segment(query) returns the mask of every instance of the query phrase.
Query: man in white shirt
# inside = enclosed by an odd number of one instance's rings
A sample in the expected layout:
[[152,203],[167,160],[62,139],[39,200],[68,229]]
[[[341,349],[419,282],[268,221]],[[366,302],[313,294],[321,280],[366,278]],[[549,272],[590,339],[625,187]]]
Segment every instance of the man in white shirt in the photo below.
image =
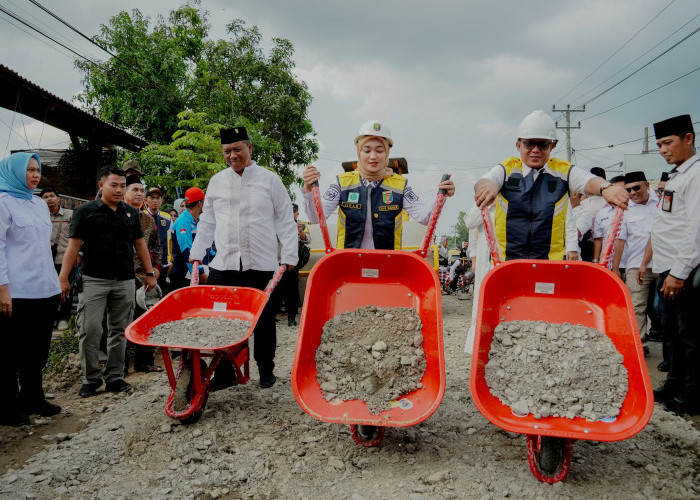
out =
[[[291,200],[279,176],[271,171],[259,166],[251,159],[252,147],[245,127],[221,130],[222,153],[228,168],[214,175],[208,185],[202,214],[198,223],[197,233],[190,252],[190,261],[201,261],[214,240],[218,252],[210,264],[209,285],[245,286],[263,290],[278,267],[278,239],[281,245],[281,262],[291,270],[298,261],[298,230],[293,216]],[[275,307],[271,299],[262,312],[254,331],[254,357],[257,364],[262,388],[270,388],[277,381],[273,371],[276,346]],[[212,384],[213,391],[236,384],[236,373],[230,362],[224,359],[218,365]]]
[[699,414],[700,408],[700,287],[697,283],[698,264],[700,264],[700,157],[695,150],[695,135],[690,115],[682,115],[653,124],[660,153],[668,163],[675,166],[670,172],[660,205],[660,210],[655,211],[651,234],[651,249],[646,252],[640,269],[645,268],[653,252],[653,272],[658,273],[659,309],[665,336],[671,343],[670,370],[663,385],[654,391],[654,401],[664,403],[665,408],[678,414]]
[[[596,263],[598,262],[615,214],[616,207],[612,205],[608,204],[596,213],[593,225],[593,258],[592,262]],[[608,263],[608,267],[620,277],[623,278],[622,273],[624,273],[626,265],[626,258],[624,252],[616,252]],[[613,186],[618,186],[624,188],[624,176],[615,176],[609,180]],[[617,263],[614,262],[617,257]]]
[[481,208],[496,202],[495,232],[504,260],[526,258],[560,260],[566,255],[566,215],[569,207],[568,194],[576,192],[603,196],[609,203],[626,207],[629,196],[622,187],[614,187],[603,179],[559,159],[549,157],[557,142],[555,122],[543,111],[537,110],[525,117],[518,128],[516,145],[520,157],[510,157],[494,167],[475,184],[475,202]]
[[642,262],[651,231],[651,226],[659,199],[650,190],[644,172],[627,172],[624,177],[625,187],[630,194],[631,200],[630,206],[623,219],[619,238],[615,241],[615,255],[613,261],[613,268],[619,265],[618,254],[623,254],[626,260],[625,269],[625,282],[630,292],[640,336],[644,342],[646,338],[647,328],[647,309],[649,297],[649,292],[656,284],[657,275],[650,270],[646,270],[642,275],[641,283],[638,282],[638,271]]

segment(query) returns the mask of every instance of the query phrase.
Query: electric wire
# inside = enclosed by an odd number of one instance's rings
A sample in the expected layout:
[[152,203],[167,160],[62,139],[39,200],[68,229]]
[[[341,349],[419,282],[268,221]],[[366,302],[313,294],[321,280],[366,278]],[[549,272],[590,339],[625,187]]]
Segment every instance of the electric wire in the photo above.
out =
[[630,38],[617,49],[593,70],[573,88],[567,92],[561,97],[554,102],[562,101],[567,96],[582,84],[617,54],[635,38],[655,20],[676,1],[672,0],[655,15],[641,28]]

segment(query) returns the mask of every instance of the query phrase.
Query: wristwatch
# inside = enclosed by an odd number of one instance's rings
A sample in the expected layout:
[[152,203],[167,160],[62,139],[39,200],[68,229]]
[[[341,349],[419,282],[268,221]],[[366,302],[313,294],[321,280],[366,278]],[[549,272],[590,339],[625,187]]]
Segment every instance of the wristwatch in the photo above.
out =
[[611,182],[607,181],[600,185],[600,190],[599,190],[601,197],[604,190],[612,185]]
[[154,277],[155,275],[155,273],[153,272],[146,272],[145,275],[149,277]]

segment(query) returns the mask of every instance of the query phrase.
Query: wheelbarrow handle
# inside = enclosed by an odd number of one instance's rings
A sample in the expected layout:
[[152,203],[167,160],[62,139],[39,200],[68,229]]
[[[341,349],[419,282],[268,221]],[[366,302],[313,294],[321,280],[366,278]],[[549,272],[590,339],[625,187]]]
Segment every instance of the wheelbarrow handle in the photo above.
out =
[[264,290],[264,293],[269,297],[270,297],[274,289],[280,281],[283,275],[286,270],[286,265],[282,264],[278,268]]
[[621,223],[624,215],[624,211],[621,207],[617,207],[615,211],[601,255],[598,262],[604,267],[609,268],[614,255],[614,243],[619,236],[621,227]]
[[314,202],[314,206],[318,219],[326,250],[326,253],[330,253],[333,249],[329,234],[325,216],[323,210],[318,181],[315,181],[312,185],[312,193]]
[[199,261],[193,261],[192,263],[191,280],[190,284],[191,286],[195,286],[199,284]]
[[500,264],[502,261],[499,248],[497,243],[489,209],[486,206],[481,208],[481,212],[484,223],[485,234],[489,247],[493,264],[496,265]]
[[[427,255],[428,248],[432,239],[436,226],[438,220],[445,202],[446,194],[446,189],[439,189],[435,205],[431,214],[428,225],[420,251],[420,255],[425,256]],[[444,174],[441,179],[440,183],[449,180],[451,176],[450,174]]]

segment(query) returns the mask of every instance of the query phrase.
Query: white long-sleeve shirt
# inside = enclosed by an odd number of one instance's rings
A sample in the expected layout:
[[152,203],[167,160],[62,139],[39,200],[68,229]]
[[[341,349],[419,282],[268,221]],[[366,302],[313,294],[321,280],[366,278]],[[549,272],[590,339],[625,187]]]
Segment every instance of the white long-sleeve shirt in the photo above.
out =
[[48,298],[61,292],[51,252],[51,243],[52,225],[46,203],[37,196],[27,199],[16,198],[3,192],[0,196],[0,285],[7,285],[11,298],[33,299]]
[[[621,229],[619,238],[626,241],[624,252],[626,256],[626,269],[636,269],[640,267],[642,262],[651,231],[652,224],[659,200],[652,191],[650,192],[648,202],[645,204],[630,202],[628,210],[625,211],[623,219],[621,223]],[[653,267],[651,262],[646,266]]]
[[[426,206],[406,181],[403,197],[403,209],[407,211],[410,217],[420,224],[425,225],[429,222],[431,213],[436,201]],[[369,181],[359,177],[363,187],[369,187],[364,233],[360,248],[365,249],[375,249],[372,228],[371,190],[379,185],[381,181]],[[327,219],[338,206],[340,201],[340,185],[336,176],[321,198],[324,215]],[[314,205],[312,192],[303,192],[305,211],[310,223],[319,223]]]
[[297,225],[294,221],[291,200],[279,176],[253,163],[244,169],[241,176],[230,167],[214,175],[208,185],[202,214],[198,223],[197,232],[189,257],[201,261],[213,240],[216,245],[217,254],[210,264],[211,268],[221,271],[230,270],[244,271],[248,270],[275,271],[279,264],[277,255],[278,239],[282,246],[280,259],[283,264],[294,265],[298,262],[298,236]]
[[[658,273],[669,271],[675,278],[685,280],[693,269],[700,263],[700,155],[696,154],[674,170],[670,175],[665,188],[664,196],[660,204],[660,209],[656,211],[652,227],[653,272]],[[669,193],[672,193],[672,203],[669,203]]]

